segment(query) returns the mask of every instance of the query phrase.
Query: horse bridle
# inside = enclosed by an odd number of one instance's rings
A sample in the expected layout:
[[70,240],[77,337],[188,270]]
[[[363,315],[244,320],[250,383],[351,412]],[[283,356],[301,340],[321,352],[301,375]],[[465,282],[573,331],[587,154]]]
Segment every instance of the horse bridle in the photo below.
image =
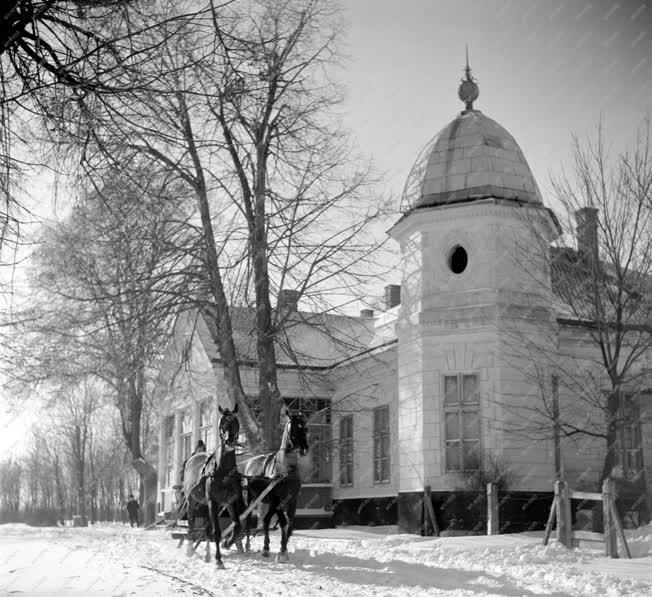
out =
[[[215,467],[219,466],[217,459],[217,455],[218,447],[216,447],[206,460],[202,468],[201,476],[215,477]],[[218,427],[219,430],[220,446],[224,450],[232,451],[236,449],[238,445],[237,439],[232,443],[232,447],[229,446],[228,437],[229,430],[228,428],[225,434],[221,424]],[[210,474],[208,471],[208,466],[212,460],[214,468]],[[230,413],[226,416],[235,418],[234,413]]]
[[[226,432],[223,428],[220,420],[219,430],[219,434],[221,443],[223,448],[230,450],[235,450],[238,444],[237,441],[237,434],[235,439],[231,442],[228,441],[228,435],[232,429],[228,428],[227,427]],[[227,416],[236,420],[234,413],[229,413]]]
[[[285,452],[291,452],[295,451],[301,454],[301,447],[295,446],[292,438],[292,434],[290,432],[292,421],[292,416],[289,416],[286,423],[287,435],[287,444],[285,448]],[[305,427],[305,422],[303,424]]]

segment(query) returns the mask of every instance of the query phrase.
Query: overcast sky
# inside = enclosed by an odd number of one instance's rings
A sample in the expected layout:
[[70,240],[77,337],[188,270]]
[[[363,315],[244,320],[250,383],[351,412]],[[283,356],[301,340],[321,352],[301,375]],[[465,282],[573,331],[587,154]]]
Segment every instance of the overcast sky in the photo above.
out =
[[546,200],[550,170],[558,170],[561,162],[567,159],[572,131],[582,136],[593,134],[601,116],[615,151],[631,141],[639,124],[652,105],[652,2],[593,0],[425,0],[348,0],[346,4],[350,30],[347,112],[346,122],[357,137],[362,150],[373,157],[379,168],[388,173],[388,186],[400,190],[411,166],[424,144],[464,108],[456,93],[465,62],[465,43],[469,44],[470,66],[479,84],[480,96],[473,106],[503,125],[521,146]]

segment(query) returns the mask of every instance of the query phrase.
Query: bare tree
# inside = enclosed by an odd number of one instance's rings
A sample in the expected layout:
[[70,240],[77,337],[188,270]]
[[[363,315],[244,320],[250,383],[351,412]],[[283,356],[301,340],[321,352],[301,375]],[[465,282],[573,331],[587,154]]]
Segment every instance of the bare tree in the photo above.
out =
[[0,462],[0,499],[1,509],[3,513],[17,513],[21,505],[21,489],[24,472],[19,462],[12,458],[8,458]]
[[[650,372],[645,366],[652,350],[652,213],[649,208],[652,179],[652,162],[650,153],[649,121],[639,133],[634,152],[611,156],[606,146],[604,131],[599,127],[596,141],[584,143],[573,137],[573,169],[552,181],[554,196],[560,206],[562,238],[550,248],[547,240],[531,226],[534,246],[518,248],[524,263],[530,265],[536,261],[528,258],[532,251],[545,256],[544,271],[531,272],[537,280],[551,281],[554,319],[541,327],[538,334],[528,335],[516,329],[511,332],[514,355],[530,361],[525,373],[539,390],[539,398],[528,406],[520,405],[522,423],[516,430],[531,437],[555,438],[558,475],[561,467],[559,445],[561,438],[581,437],[604,441],[605,455],[601,479],[611,474],[618,464],[629,477],[638,475],[637,480],[644,487],[644,472],[641,466],[618,457],[627,442],[625,429],[636,423],[639,393],[650,387]],[[576,249],[565,245],[575,240]]]
[[[126,447],[120,437],[120,425],[112,405],[105,403],[104,397],[89,387],[71,387],[69,383],[65,389],[59,386],[51,388],[50,399],[43,407],[46,418],[33,426],[26,454],[17,460],[10,458],[0,461],[0,521],[7,522],[25,521],[37,524],[62,524],[76,514],[89,517],[89,522],[122,520],[124,505],[124,486],[132,486],[133,469],[126,455]],[[99,385],[97,381],[89,380],[89,384]]]
[[87,507],[89,454],[91,449],[92,423],[93,416],[100,403],[97,388],[93,387],[89,380],[84,380],[78,387],[64,386],[57,389],[56,404],[53,414],[53,424],[51,429],[61,442],[63,451],[67,458],[68,467],[72,474],[75,500],[77,506],[77,510],[85,524],[88,519]]
[[[150,34],[160,27],[174,33],[174,23],[166,20],[165,2],[142,0],[6,0],[0,9],[0,248],[1,265],[12,267],[25,240],[20,232],[23,225],[33,219],[33,211],[29,207],[29,188],[24,188],[21,183],[26,176],[51,175],[51,150],[58,142],[51,134],[52,122],[70,117],[73,110],[91,110],[95,102],[104,96],[124,92],[117,83],[114,71],[126,62],[135,70],[148,62],[159,50],[160,36]],[[143,80],[134,80],[131,85],[140,85]]]
[[[127,89],[130,81],[157,73],[155,84],[133,88],[129,94],[107,98],[90,113],[78,113],[85,127],[62,130],[66,143],[83,150],[83,164],[87,175],[98,176],[108,163],[113,167],[130,162],[130,156],[142,156],[181,180],[194,194],[202,226],[202,260],[210,303],[205,311],[215,321],[211,328],[222,359],[228,394],[240,405],[244,426],[252,444],[274,445],[281,399],[276,375],[277,345],[289,342],[284,330],[297,322],[288,310],[272,309],[276,292],[289,287],[297,297],[320,307],[321,312],[333,308],[333,299],[347,300],[363,282],[380,269],[372,257],[379,244],[370,226],[386,213],[386,203],[368,195],[372,181],[367,167],[356,167],[357,159],[334,114],[341,95],[332,82],[332,67],[336,64],[341,25],[337,4],[328,0],[294,0],[286,2],[251,1],[203,11],[178,19],[177,34],[164,33],[159,60],[149,64],[146,72],[132,70],[127,63],[119,74]],[[264,410],[260,420],[252,410],[242,388],[231,311],[234,304],[253,308],[259,400]],[[309,324],[319,327],[321,319],[314,317]],[[285,347],[300,362],[302,356]]]
[[[127,44],[112,37],[104,23],[113,18],[125,17],[125,3],[116,1],[84,0],[7,0],[0,9],[0,170],[0,189],[2,204],[0,211],[0,249],[4,249],[3,262],[9,261],[5,254],[11,249],[15,250],[19,234],[20,212],[25,211],[19,185],[20,175],[24,168],[38,161],[27,157],[25,132],[27,119],[34,113],[47,114],[50,108],[42,95],[45,88],[67,86],[78,100],[90,90],[99,90],[108,84],[111,70]],[[136,2],[132,2],[131,10],[135,11]]]
[[187,226],[176,203],[164,195],[169,192],[164,181],[149,189],[149,193],[139,192],[136,186],[117,180],[90,194],[76,206],[66,221],[46,233],[37,260],[34,288],[38,300],[14,335],[26,333],[28,342],[15,346],[8,373],[25,385],[48,380],[68,380],[74,384],[91,377],[102,382],[102,391],[110,395],[120,415],[122,433],[134,467],[140,474],[151,517],[156,498],[156,469],[146,458],[147,450],[144,434],[148,427],[146,418],[154,413],[148,404],[151,378],[169,333],[173,315],[183,299],[183,289],[174,289],[175,272],[184,264],[185,255],[179,248]]

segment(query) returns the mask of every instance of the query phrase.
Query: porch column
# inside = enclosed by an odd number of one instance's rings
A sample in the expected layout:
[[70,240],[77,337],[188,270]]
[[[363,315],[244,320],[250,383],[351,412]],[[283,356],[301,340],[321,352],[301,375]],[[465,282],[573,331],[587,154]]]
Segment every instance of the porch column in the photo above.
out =
[[183,411],[177,408],[174,413],[174,455],[172,475],[172,481],[174,485],[178,484],[180,476],[180,470],[182,459],[181,448],[182,450],[181,439],[181,433],[182,417]]
[[192,429],[191,450],[191,454],[194,449],[196,445],[200,438],[200,402],[195,401],[191,404],[192,422]]
[[166,466],[166,454],[167,440],[166,436],[168,416],[161,417],[162,418],[159,430],[159,439],[158,462],[158,498],[159,512],[160,510],[161,491],[164,487]]

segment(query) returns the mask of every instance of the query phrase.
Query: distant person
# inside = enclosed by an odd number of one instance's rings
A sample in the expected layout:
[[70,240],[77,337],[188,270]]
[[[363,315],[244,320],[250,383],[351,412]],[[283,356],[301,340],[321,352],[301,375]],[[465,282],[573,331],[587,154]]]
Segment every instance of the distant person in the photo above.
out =
[[128,512],[131,527],[135,525],[138,526],[138,518],[139,504],[137,500],[135,499],[133,494],[129,494],[129,499],[126,505],[126,508]]

